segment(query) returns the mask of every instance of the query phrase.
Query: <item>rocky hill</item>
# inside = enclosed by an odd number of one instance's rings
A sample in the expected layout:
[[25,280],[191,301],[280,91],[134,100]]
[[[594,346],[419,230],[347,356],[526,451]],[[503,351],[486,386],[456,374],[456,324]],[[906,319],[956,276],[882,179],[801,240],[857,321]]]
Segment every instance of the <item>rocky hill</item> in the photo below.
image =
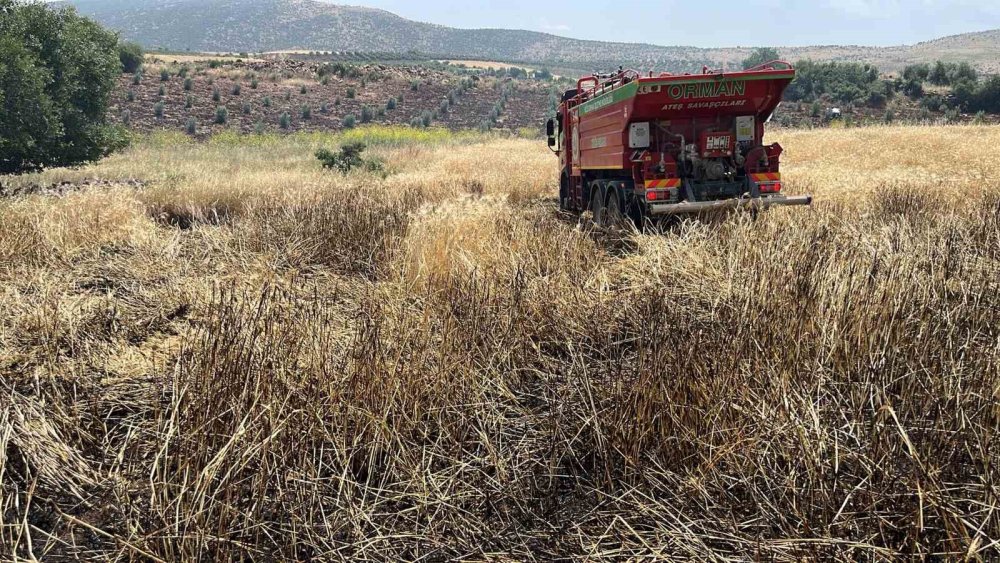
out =
[[[198,51],[255,52],[295,49],[334,51],[422,52],[430,56],[542,64],[577,69],[613,68],[621,64],[646,69],[678,71],[737,64],[750,53],[751,47],[706,49],[691,47],[586,41],[521,30],[481,29],[458,29],[408,20],[383,10],[330,4],[311,0],[71,0],[80,11],[148,47]],[[1000,72],[996,54],[1000,49],[1000,30],[950,37],[917,45],[893,47],[829,46],[778,48],[784,58],[872,62],[887,71],[895,71],[910,63],[941,59],[970,61],[986,72]]]

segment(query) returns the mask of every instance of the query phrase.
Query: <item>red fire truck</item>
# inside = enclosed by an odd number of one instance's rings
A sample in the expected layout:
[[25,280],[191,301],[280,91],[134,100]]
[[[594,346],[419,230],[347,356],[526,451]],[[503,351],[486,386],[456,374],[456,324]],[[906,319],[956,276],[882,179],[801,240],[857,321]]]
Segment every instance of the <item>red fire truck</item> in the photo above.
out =
[[731,73],[706,69],[699,74],[650,74],[643,76],[631,69],[580,78],[575,89],[566,91],[555,117],[547,122],[548,145],[560,157],[560,207],[565,210],[592,211],[597,224],[608,225],[630,218],[637,223],[664,216],[739,208],[765,209],[772,206],[811,205],[811,196],[783,196],[779,162],[782,151],[780,144],[765,145],[763,141],[765,125],[781,101],[783,92],[796,74],[791,64],[777,60],[745,71]]

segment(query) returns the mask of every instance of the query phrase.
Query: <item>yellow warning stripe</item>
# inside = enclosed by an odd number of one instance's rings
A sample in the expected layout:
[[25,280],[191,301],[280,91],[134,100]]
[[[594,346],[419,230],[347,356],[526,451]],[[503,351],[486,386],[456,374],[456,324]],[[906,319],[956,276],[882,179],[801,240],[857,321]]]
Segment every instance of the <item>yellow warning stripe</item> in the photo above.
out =
[[759,183],[764,182],[773,182],[781,180],[781,173],[760,173],[758,174],[752,174],[751,176],[754,181]]
[[677,178],[671,179],[648,180],[644,182],[647,189],[665,189],[679,187],[681,184],[681,179]]

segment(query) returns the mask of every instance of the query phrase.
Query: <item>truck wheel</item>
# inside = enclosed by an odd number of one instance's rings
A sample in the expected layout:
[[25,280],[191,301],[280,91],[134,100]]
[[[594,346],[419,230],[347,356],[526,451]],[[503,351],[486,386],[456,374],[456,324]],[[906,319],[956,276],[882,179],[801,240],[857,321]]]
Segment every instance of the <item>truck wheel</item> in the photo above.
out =
[[604,227],[605,215],[605,210],[601,195],[601,191],[599,187],[595,187],[591,193],[589,205],[590,205],[590,210],[593,215],[593,221],[595,225]]
[[617,190],[610,190],[607,203],[604,212],[604,220],[608,228],[615,231],[621,231],[625,229],[627,220],[622,211],[620,196]]

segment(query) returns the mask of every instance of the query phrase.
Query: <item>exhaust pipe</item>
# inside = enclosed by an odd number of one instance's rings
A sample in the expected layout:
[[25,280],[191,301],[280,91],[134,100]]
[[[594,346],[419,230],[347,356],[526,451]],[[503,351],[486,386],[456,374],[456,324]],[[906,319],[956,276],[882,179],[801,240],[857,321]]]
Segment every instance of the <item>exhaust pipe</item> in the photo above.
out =
[[812,205],[812,195],[802,196],[772,196],[756,198],[737,198],[714,201],[696,202],[684,202],[672,204],[650,204],[648,208],[651,215],[655,216],[689,214],[736,209],[765,209],[778,206],[793,206]]

